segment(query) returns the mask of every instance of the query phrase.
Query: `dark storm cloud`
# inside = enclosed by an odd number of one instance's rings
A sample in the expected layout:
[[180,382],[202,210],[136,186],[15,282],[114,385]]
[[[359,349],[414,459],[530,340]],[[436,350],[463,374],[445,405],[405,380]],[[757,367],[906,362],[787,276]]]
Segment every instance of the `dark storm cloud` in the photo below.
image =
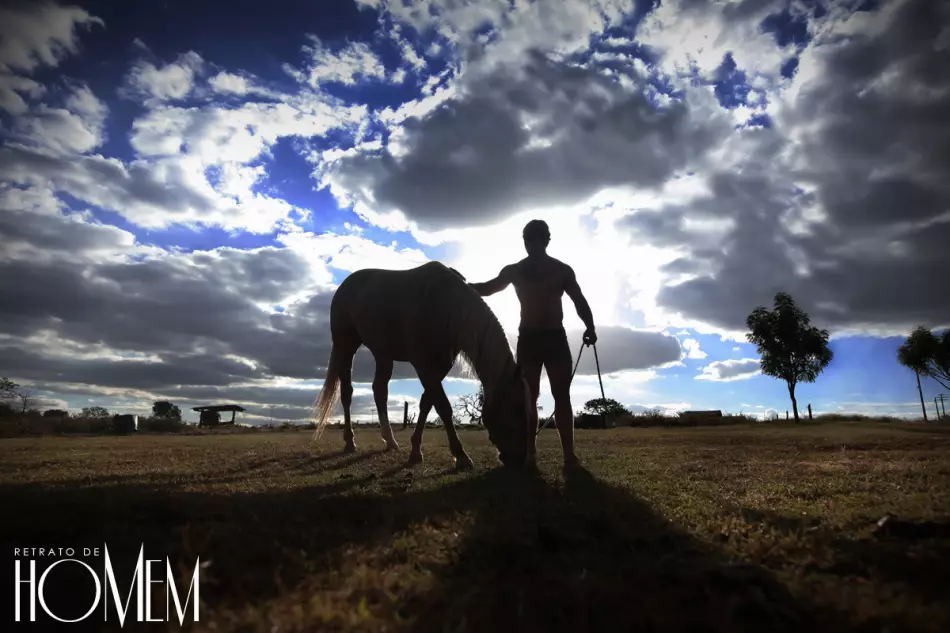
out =
[[[711,176],[711,194],[687,205],[636,213],[619,223],[637,239],[683,248],[683,257],[667,266],[665,272],[700,274],[685,283],[668,284],[657,297],[665,309],[727,329],[743,330],[746,315],[757,305],[768,305],[777,290],[788,291],[823,327],[908,329],[920,322],[934,327],[950,323],[950,281],[944,273],[950,266],[950,180],[950,73],[950,48],[937,46],[949,18],[945,4],[914,0],[904,3],[879,35],[861,34],[822,44],[815,53],[820,68],[777,119],[777,130],[759,130],[758,153],[741,163],[741,168]],[[710,217],[728,221],[732,227],[721,236],[687,233],[684,220]],[[817,210],[827,217],[801,231],[792,228]],[[787,134],[796,140],[792,146],[776,145]]]
[[[0,226],[4,248],[15,242],[43,249],[47,256],[65,246],[56,236],[78,235],[73,254],[79,260],[16,258],[0,262],[1,333],[9,336],[0,371],[30,381],[76,382],[156,391],[182,385],[222,385],[273,376],[313,379],[322,378],[330,352],[329,307],[333,291],[313,286],[305,261],[289,249],[266,248],[253,251],[222,249],[209,253],[168,255],[137,260],[96,262],[92,256],[103,246],[115,246],[116,236],[112,230],[54,216],[29,215],[34,224],[10,220],[6,213]],[[160,356],[159,362],[85,360],[76,357],[75,351],[95,346]],[[267,314],[257,306],[309,291],[310,300],[291,306],[288,314]],[[376,364],[366,349],[360,349],[354,364],[354,379],[359,382],[371,381]],[[51,332],[70,345],[66,348],[34,349],[25,340],[40,340]],[[409,365],[397,363],[393,378],[411,378],[416,376]],[[248,359],[257,368],[226,358],[228,354]]]
[[524,67],[498,66],[492,73],[464,84],[456,96],[421,118],[411,118],[404,123],[398,154],[389,150],[345,158],[329,170],[327,179],[353,196],[356,191],[371,190],[370,206],[381,211],[400,209],[424,230],[491,224],[524,207],[577,203],[608,186],[652,187],[663,184],[676,170],[697,159],[732,130],[724,114],[693,116],[698,104],[676,101],[661,107],[651,103],[646,82],[638,76],[630,80],[636,85],[630,89],[592,67],[584,68],[538,54],[531,55]]
[[62,217],[40,213],[24,212],[10,207],[0,200],[0,234],[5,239],[0,246],[0,257],[9,257],[17,247],[32,247],[46,254],[54,253],[60,257],[78,253],[100,250],[122,248],[131,244],[131,235],[115,227],[79,222],[64,224]]
[[[601,373],[608,373],[626,370],[648,369],[679,361],[682,354],[680,343],[675,337],[659,332],[632,330],[624,327],[602,326],[597,328],[597,350]],[[577,375],[595,375],[597,370],[594,354],[591,349],[586,349],[581,355],[581,359],[577,369]],[[582,331],[568,331],[568,339],[572,352],[572,357],[576,363],[581,344]]]
[[[679,361],[682,356],[682,350],[678,339],[661,332],[638,330],[617,326],[598,326],[597,331],[598,340],[597,347],[601,373],[609,373],[627,370],[640,370],[658,367]],[[581,355],[581,360],[577,368],[577,375],[596,375],[597,367],[594,353],[590,348],[586,348]],[[583,332],[579,330],[569,330],[567,335],[573,361],[577,362]],[[509,343],[513,350],[516,350],[518,333],[508,333]]]
[[263,377],[262,371],[251,369],[247,364],[220,357],[196,354],[188,355],[167,354],[157,362],[129,360],[71,358],[67,356],[47,356],[25,346],[7,345],[0,347],[0,355],[3,359],[3,371],[22,380],[51,382],[86,383],[103,387],[143,390],[160,390],[181,384],[222,385]]

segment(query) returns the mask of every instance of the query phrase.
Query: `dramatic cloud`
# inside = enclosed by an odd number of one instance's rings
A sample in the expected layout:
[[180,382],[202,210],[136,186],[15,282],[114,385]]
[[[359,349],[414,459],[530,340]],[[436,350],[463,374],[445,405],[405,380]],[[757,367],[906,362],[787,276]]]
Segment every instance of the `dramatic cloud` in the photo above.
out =
[[732,128],[728,118],[718,108],[708,91],[688,90],[683,101],[656,104],[652,86],[632,68],[621,82],[596,69],[534,53],[521,65],[499,66],[493,73],[456,86],[455,95],[426,114],[407,119],[383,150],[357,153],[322,165],[323,181],[340,200],[376,214],[400,213],[423,230],[490,224],[526,208],[577,203],[608,187],[659,187],[677,171],[698,160]]
[[[132,235],[58,212],[41,192],[5,189],[0,200],[23,207],[31,195],[34,212],[3,213],[4,259],[0,264],[0,296],[4,296],[3,310],[5,371],[33,381],[84,382],[103,386],[160,392],[183,385],[225,386],[235,382],[280,377],[321,379],[330,352],[329,307],[333,289],[327,269],[287,248],[229,249],[177,254],[142,252],[136,259],[101,260],[101,254],[125,247],[124,253],[134,253]],[[370,355],[362,349],[355,363],[355,380],[371,381],[375,365]],[[336,252],[350,249],[360,238],[340,239]],[[399,363],[395,377],[414,377],[411,367]],[[322,246],[328,260],[335,255],[327,237]],[[32,254],[41,249],[47,256],[37,261]],[[103,359],[104,349],[115,351]]]
[[[363,0],[318,28],[305,8],[235,46],[215,31],[189,28],[190,12],[108,13],[109,24],[80,7],[21,1],[0,10],[0,346],[4,374],[43,390],[43,398],[76,406],[93,398],[144,413],[152,398],[167,397],[189,406],[215,400],[240,401],[252,420],[304,418],[331,350],[327,315],[333,291],[347,274],[365,267],[408,268],[436,258],[481,282],[524,255],[520,229],[528,219],[543,218],[551,228],[550,254],[571,265],[594,313],[605,391],[634,406],[735,408],[742,400],[785,410],[737,382],[726,389],[690,380],[738,381],[759,372],[751,345],[734,348],[718,338],[742,340],[748,313],[784,290],[836,337],[836,364],[848,375],[849,352],[875,336],[949,324],[950,162],[950,4],[923,0],[843,0],[839,2],[566,0],[558,2]],[[571,394],[577,403],[600,395],[593,350],[585,349]],[[512,288],[486,299],[513,342],[521,310]],[[580,353],[580,321],[565,298],[565,321],[574,358]],[[354,361],[357,381],[371,380],[374,359],[363,349]],[[893,350],[875,346],[875,376],[895,366]],[[419,397],[418,383],[399,383],[389,405]],[[270,8],[239,7],[241,24],[257,24]],[[368,416],[372,395],[361,385],[357,409]],[[904,407],[907,394],[893,393],[880,406]],[[452,397],[475,384],[449,381]],[[411,367],[398,364],[396,378],[413,378]],[[685,376],[698,394],[679,393]]]
[[[776,291],[789,291],[818,322],[839,332],[858,330],[903,332],[919,322],[934,326],[946,325],[949,304],[940,272],[950,264],[950,251],[943,247],[950,236],[950,189],[943,174],[950,170],[950,157],[945,150],[950,134],[950,124],[943,112],[950,111],[950,78],[940,70],[950,64],[950,49],[941,46],[947,10],[936,3],[909,0],[888,5],[865,32],[847,31],[848,22],[828,25],[820,40],[803,55],[795,81],[786,90],[787,99],[775,109],[776,128],[745,130],[733,137],[720,154],[721,168],[708,176],[708,192],[684,204],[633,214],[619,223],[639,238],[681,249],[681,257],[666,267],[668,284],[657,296],[659,306],[711,330],[741,331],[747,314],[755,305],[768,304]],[[690,229],[703,221],[719,223],[714,232]]]
[[[0,150],[0,178],[22,185],[33,184],[48,186],[95,206],[119,213],[141,227],[163,228],[171,224],[199,224],[264,233],[271,231],[295,209],[285,201],[259,193],[255,188],[264,173],[260,165],[248,165],[283,136],[315,136],[358,122],[363,109],[337,106],[328,101],[302,95],[280,103],[249,103],[237,108],[214,107],[205,109],[158,107],[134,122],[130,143],[144,159],[129,163],[99,155],[62,156],[60,149],[90,149],[102,139],[90,140],[91,132],[50,137],[42,126],[33,130],[57,151],[12,143]],[[218,176],[212,184],[208,170],[214,168]],[[84,123],[94,120],[88,112],[82,112]],[[63,131],[73,131],[74,127],[62,126]],[[70,138],[72,147],[64,145]]]
[[721,382],[747,379],[752,377],[761,373],[759,359],[750,358],[752,359],[745,359],[718,361],[711,363],[703,368],[702,373],[694,377],[698,380],[705,380]]

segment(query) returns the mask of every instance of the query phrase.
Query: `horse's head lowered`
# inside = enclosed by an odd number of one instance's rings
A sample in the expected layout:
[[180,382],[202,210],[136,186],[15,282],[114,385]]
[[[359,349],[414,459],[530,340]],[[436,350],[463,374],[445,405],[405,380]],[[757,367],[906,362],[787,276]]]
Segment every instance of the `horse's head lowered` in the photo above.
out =
[[534,442],[538,423],[537,410],[531,397],[528,385],[518,365],[514,370],[501,377],[492,390],[486,389],[483,416],[484,423],[488,431],[490,440],[499,451],[499,459],[505,466],[521,466],[534,457]]

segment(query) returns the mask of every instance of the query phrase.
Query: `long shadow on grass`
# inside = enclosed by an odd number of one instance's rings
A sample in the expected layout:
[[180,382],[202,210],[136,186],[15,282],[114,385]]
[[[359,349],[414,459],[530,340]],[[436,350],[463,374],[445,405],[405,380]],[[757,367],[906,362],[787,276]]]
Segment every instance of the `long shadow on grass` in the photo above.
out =
[[[411,632],[516,630],[523,632],[663,630],[748,631],[820,630],[819,621],[828,622],[791,598],[785,588],[760,567],[728,564],[717,551],[677,529],[636,497],[579,469],[561,483],[550,483],[539,476],[496,469],[421,491],[394,491],[382,496],[357,491],[369,478],[355,478],[324,486],[250,493],[192,492],[135,484],[69,489],[27,485],[0,486],[0,504],[6,515],[0,533],[7,571],[12,569],[12,547],[100,547],[107,544],[122,587],[127,587],[140,545],[145,544],[146,558],[179,560],[191,568],[197,555],[210,563],[202,578],[203,619],[215,620],[214,610],[262,603],[299,585],[310,574],[338,567],[344,545],[389,542],[394,535],[471,511],[475,519],[452,564],[435,571],[438,580],[430,592],[398,607]],[[46,586],[46,599],[64,619],[77,617],[87,609],[94,590],[86,572],[65,567]],[[102,558],[86,561],[101,571]],[[13,595],[8,573],[3,590]],[[101,609],[94,624],[101,626]]]
[[476,510],[475,525],[466,538],[455,563],[439,571],[440,581],[411,629],[416,633],[443,631],[481,631],[514,630],[523,632],[594,631],[819,631],[832,614],[816,614],[807,606],[799,603],[764,569],[751,565],[729,564],[719,552],[676,528],[629,492],[600,481],[583,468],[570,471],[562,488],[535,477],[518,476],[499,470],[445,491],[456,501]]

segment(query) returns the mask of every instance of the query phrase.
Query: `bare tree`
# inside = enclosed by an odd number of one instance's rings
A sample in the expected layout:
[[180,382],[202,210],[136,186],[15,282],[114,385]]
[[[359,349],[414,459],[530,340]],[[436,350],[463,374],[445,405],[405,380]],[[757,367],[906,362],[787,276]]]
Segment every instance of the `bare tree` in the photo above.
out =
[[459,397],[455,406],[456,415],[460,418],[464,417],[468,417],[472,423],[483,426],[484,390],[480,384],[478,391],[473,394],[469,394]]
[[29,410],[39,405],[39,400],[33,390],[28,388],[19,388],[16,393],[16,397],[20,404],[20,410],[23,415]]

